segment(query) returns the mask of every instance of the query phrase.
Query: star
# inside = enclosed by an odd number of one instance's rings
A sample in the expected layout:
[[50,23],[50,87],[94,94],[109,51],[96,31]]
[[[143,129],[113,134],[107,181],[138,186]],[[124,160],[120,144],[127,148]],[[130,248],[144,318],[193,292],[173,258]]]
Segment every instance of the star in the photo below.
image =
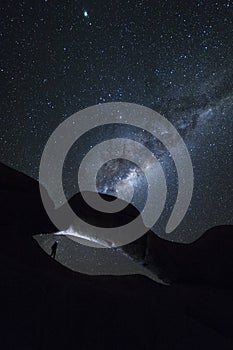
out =
[[[174,234],[164,238],[187,243],[194,240],[209,227],[219,223],[232,224],[232,147],[232,80],[233,64],[231,48],[232,30],[231,1],[204,1],[190,2],[190,6],[183,6],[179,0],[171,1],[172,6],[164,6],[164,1],[159,0],[151,7],[149,1],[132,2],[128,1],[103,2],[102,8],[93,2],[91,9],[81,1],[67,1],[57,5],[45,0],[42,7],[38,1],[30,1],[30,8],[24,1],[12,2],[4,7],[0,35],[3,48],[0,63],[2,102],[0,123],[1,161],[37,179],[41,155],[48,139],[54,130],[69,116],[90,106],[112,102],[128,102],[148,107],[166,117],[180,133],[191,155],[194,169],[194,193],[189,213]],[[138,142],[150,150],[163,168],[168,186],[167,205],[156,230],[163,239],[163,224],[171,211],[177,192],[177,175],[173,161],[165,147],[145,131],[122,124],[97,128],[83,136],[81,140],[73,145],[64,164],[64,187],[68,199],[78,192],[77,173],[83,157],[100,142],[114,138],[127,138]],[[99,171],[96,184],[99,191],[110,194],[127,193],[134,189],[134,204],[140,211],[145,202],[147,187],[145,172],[157,180],[158,176],[150,159],[144,159],[140,169],[132,162],[122,158],[107,162]],[[85,269],[91,253],[85,251]],[[133,148],[125,152],[131,156],[138,152]],[[88,268],[98,270],[98,264],[90,264]],[[103,259],[103,264],[111,261],[110,257]],[[74,256],[68,252],[63,254]],[[53,193],[53,188],[48,190]]]

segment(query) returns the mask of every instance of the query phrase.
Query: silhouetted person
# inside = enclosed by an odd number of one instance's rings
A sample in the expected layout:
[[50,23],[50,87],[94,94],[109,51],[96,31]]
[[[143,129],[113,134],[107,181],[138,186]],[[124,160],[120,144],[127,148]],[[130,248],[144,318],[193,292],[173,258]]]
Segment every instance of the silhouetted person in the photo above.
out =
[[55,241],[51,248],[51,252],[50,256],[55,259],[57,249],[58,243],[59,242]]

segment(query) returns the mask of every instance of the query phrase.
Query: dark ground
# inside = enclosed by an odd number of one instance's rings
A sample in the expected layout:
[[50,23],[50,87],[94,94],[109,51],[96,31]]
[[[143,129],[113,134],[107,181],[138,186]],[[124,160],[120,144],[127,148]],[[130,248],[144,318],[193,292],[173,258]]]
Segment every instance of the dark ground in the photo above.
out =
[[73,272],[60,265],[46,254],[32,237],[35,232],[48,233],[55,229],[48,219],[40,200],[38,183],[26,176],[0,164],[0,201],[1,209],[0,232],[1,236],[0,255],[0,321],[1,350],[28,349],[32,350],[43,349],[177,349],[233,349],[233,231],[231,226],[223,226],[214,228],[205,233],[202,238],[190,245],[181,245],[164,241],[153,235],[154,239],[149,236],[149,246],[155,257],[156,262],[166,277],[173,282],[170,287],[159,285],[145,277],[137,276],[111,277],[113,276],[92,277]]

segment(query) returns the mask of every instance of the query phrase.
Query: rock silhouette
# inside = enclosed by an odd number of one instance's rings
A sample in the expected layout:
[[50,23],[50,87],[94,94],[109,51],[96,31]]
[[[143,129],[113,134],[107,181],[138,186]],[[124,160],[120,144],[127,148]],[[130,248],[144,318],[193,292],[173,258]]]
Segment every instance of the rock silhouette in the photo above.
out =
[[[56,230],[45,212],[40,198],[38,183],[25,175],[1,164],[0,169],[0,201],[1,207],[0,230],[1,234],[0,257],[1,261],[0,268],[1,345],[3,349],[46,349],[50,348],[63,349],[101,349],[105,348],[114,349],[195,349],[199,348],[226,349],[233,349],[233,303],[232,294],[233,284],[232,280],[233,270],[232,256],[233,234],[231,225],[211,228],[197,241],[188,245],[176,244],[162,240],[150,232],[136,243],[124,247],[128,252],[159,271],[162,277],[171,281],[171,286],[167,287],[158,284],[142,276],[130,276],[118,277],[106,276],[100,277],[83,275],[69,270],[43,252],[32,237],[35,232],[48,233]],[[80,206],[78,196],[71,200],[73,206]],[[129,209],[133,218],[135,212],[133,208]],[[125,222],[129,219],[125,213]]]

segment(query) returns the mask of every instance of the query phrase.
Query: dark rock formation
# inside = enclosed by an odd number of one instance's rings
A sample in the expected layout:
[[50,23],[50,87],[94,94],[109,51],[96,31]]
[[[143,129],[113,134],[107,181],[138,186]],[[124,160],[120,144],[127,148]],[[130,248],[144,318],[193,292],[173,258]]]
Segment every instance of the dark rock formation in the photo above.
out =
[[163,349],[233,349],[233,318],[232,277],[233,273],[232,258],[233,239],[231,227],[217,227],[208,231],[198,241],[188,245],[175,244],[160,239],[150,232],[139,242],[125,248],[138,259],[144,259],[147,264],[158,267],[161,272],[173,282],[170,287],[159,285],[142,276],[110,277],[112,276],[92,277],[73,272],[62,266],[45,254],[31,236],[36,232],[53,232],[55,228],[45,213],[39,194],[38,183],[24,175],[1,164],[0,169],[0,200],[1,208],[0,231],[1,238],[0,253],[0,272],[1,348],[5,350],[31,349],[35,350],[44,349]]

